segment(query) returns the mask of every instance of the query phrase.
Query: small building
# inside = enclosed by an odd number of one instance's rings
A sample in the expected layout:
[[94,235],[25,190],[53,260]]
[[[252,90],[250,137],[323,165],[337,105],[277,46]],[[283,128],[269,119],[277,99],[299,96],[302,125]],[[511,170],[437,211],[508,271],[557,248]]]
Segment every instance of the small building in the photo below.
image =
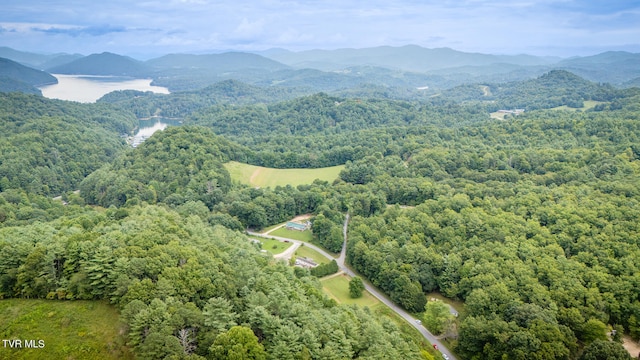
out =
[[309,258],[303,257],[297,257],[295,261],[295,266],[301,267],[309,269],[317,267],[318,265],[316,262]]
[[509,110],[503,109],[497,111],[498,113],[507,114],[518,115],[526,111],[524,110],[526,109],[515,109]]
[[310,223],[308,222],[303,224],[294,222],[287,222],[285,226],[287,228],[285,229],[291,230],[304,231],[309,229],[310,227]]

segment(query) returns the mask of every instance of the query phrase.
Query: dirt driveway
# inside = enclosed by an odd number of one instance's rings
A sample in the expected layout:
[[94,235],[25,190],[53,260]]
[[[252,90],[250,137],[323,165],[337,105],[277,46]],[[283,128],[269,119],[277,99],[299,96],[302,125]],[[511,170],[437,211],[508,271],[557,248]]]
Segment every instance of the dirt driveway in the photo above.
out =
[[624,336],[624,341],[623,345],[625,349],[629,352],[632,357],[632,358],[636,358],[640,356],[640,344],[637,342],[633,340],[628,336]]

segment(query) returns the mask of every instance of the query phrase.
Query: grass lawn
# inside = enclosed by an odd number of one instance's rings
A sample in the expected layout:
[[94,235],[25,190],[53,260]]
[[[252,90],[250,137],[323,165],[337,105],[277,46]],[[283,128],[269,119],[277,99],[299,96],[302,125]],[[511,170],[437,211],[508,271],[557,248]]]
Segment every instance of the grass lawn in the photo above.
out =
[[304,257],[309,258],[313,260],[318,264],[325,264],[330,263],[331,260],[314,250],[308,247],[303,245],[296,250],[295,255],[297,257]]
[[262,242],[262,248],[273,255],[279,254],[283,252],[287,249],[293,244],[291,243],[287,243],[276,240],[270,239],[262,238],[258,240]]
[[271,187],[291,185],[295,186],[303,184],[310,184],[316,179],[318,179],[331,182],[337,178],[341,170],[344,169],[344,165],[314,169],[278,169],[255,166],[232,161],[224,164],[225,168],[229,171],[231,178],[245,184],[257,187]]
[[447,304],[452,306],[458,313],[462,315],[465,311],[464,306],[464,302],[457,300],[453,300],[445,297],[441,294],[437,292],[434,292],[426,294],[427,301],[433,298],[440,300]]
[[365,306],[372,308],[380,303],[379,300],[374,297],[367,291],[363,291],[362,297],[354,299],[349,296],[349,285],[350,277],[344,274],[342,274],[321,280],[323,287],[323,289],[328,295],[339,303],[344,304],[356,304],[364,307]]
[[350,277],[344,274],[334,276],[329,276],[321,280],[323,290],[327,295],[341,304],[356,304],[360,306],[366,306],[370,308],[377,318],[381,318],[386,317],[397,325],[404,337],[413,339],[424,350],[431,354],[437,359],[440,353],[434,350],[432,346],[413,325],[408,323],[405,319],[400,316],[365,290],[362,297],[357,299],[352,299],[349,295],[349,285]]
[[583,103],[583,107],[581,108],[571,108],[565,105],[566,106],[561,106],[553,108],[551,109],[554,110],[569,110],[574,111],[581,110],[583,111],[588,110],[593,108],[597,105],[606,103],[607,102],[589,100],[585,100]]
[[439,359],[438,354],[429,342],[425,340],[418,330],[380,301],[365,290],[362,297],[357,299],[350,298],[349,293],[349,284],[350,278],[346,275],[342,274],[340,275],[326,278],[321,280],[323,291],[339,303],[344,304],[356,304],[362,306],[368,306],[378,318],[386,317],[398,326],[402,334],[406,337],[413,339],[420,347]]
[[[9,299],[0,301],[0,339],[20,339],[23,343],[23,348],[11,348],[0,345],[0,359],[134,359],[130,349],[123,345],[125,341],[123,337],[124,325],[119,322],[119,315],[115,308],[105,302],[93,301],[67,301]],[[25,340],[34,340],[37,346],[39,340],[44,341],[44,347],[36,348],[27,348],[24,344]]]
[[302,231],[285,229],[287,228],[283,227],[269,233],[269,235],[283,237],[303,241],[307,242],[311,242],[313,239],[313,233],[309,230]]

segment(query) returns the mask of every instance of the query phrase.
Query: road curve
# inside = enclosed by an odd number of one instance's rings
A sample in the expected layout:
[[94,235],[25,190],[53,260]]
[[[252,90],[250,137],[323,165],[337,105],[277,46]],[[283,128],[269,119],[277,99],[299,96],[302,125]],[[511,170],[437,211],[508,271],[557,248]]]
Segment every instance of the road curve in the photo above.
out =
[[247,234],[253,236],[258,237],[275,239],[281,241],[287,241],[295,245],[308,247],[318,252],[325,257],[331,260],[335,259],[334,257],[324,250],[312,244],[298,240],[282,237],[265,234],[253,232],[254,231],[246,231]]
[[[390,300],[376,288],[366,281],[363,281],[366,290],[408,322],[422,334],[425,339],[433,345],[435,344],[440,352],[447,355],[450,360],[456,360],[457,358],[448,350],[444,344],[431,333],[422,325],[417,323],[417,319],[412,316],[403,309]],[[345,217],[345,221],[343,227],[343,231],[344,241],[341,253],[338,259],[336,259],[339,267],[343,272],[352,277],[357,276],[345,263],[346,256],[347,236],[347,231],[349,219],[349,214],[347,213]]]
[[[423,335],[423,337],[433,345],[437,345],[438,349],[442,354],[446,354],[450,360],[458,360],[445,346],[445,345],[432,334],[422,325],[416,322],[417,319],[412,316],[403,309],[390,300],[378,290],[366,281],[363,281],[366,290],[407,321]],[[341,271],[352,277],[358,276],[345,264],[346,256],[347,234],[348,223],[350,218],[348,212],[345,217],[345,221],[343,227],[343,234],[344,240],[342,249],[338,258],[335,258],[330,254],[324,250],[312,244],[298,240],[254,232],[247,230],[247,234],[253,236],[267,238],[272,238],[281,241],[287,241],[295,244],[290,249],[294,247],[296,249],[300,246],[304,245],[318,252],[327,258],[336,261]],[[293,255],[294,251],[289,255]]]

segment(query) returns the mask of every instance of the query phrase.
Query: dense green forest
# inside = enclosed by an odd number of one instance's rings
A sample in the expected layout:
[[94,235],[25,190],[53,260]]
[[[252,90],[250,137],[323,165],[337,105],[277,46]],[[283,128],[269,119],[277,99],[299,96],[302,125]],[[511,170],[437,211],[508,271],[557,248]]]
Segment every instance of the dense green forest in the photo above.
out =
[[[610,328],[640,339],[640,181],[640,91],[636,88],[622,90],[585,81],[566,71],[554,71],[533,80],[487,86],[490,96],[475,84],[419,100],[342,96],[266,90],[229,80],[198,92],[157,95],[128,92],[111,93],[96,105],[47,100],[33,95],[3,94],[0,155],[0,297],[66,299],[107,299],[117,306],[129,328],[129,342],[140,358],[223,358],[237,351],[268,359],[381,358],[431,358],[414,339],[405,336],[395,325],[362,308],[337,305],[323,294],[317,278],[310,272],[270,261],[241,232],[247,228],[260,229],[311,212],[315,242],[334,252],[342,247],[342,223],[349,213],[347,260],[351,267],[404,308],[417,314],[425,310],[426,294],[434,291],[465,303],[451,345],[461,359],[591,359],[607,354],[620,354],[621,345],[606,334]],[[318,181],[297,187],[253,188],[233,182],[223,163],[231,160],[276,168],[304,168],[346,164],[334,183]],[[160,114],[183,118],[185,124],[157,133],[134,150],[126,146],[120,135],[131,131],[137,118]],[[528,109],[523,114],[498,121],[488,114],[503,105]],[[556,107],[580,108],[586,100],[599,101],[591,110],[563,110]],[[51,199],[60,194],[66,205]]]
[[137,119],[130,113],[116,110],[106,105],[82,104],[47,100],[41,97],[25,95],[18,93],[0,94],[0,108],[4,109],[0,115],[0,131],[2,138],[0,145],[0,191],[11,189],[21,189],[33,194],[56,195],[75,189],[86,176],[112,159],[115,154],[124,149],[125,143],[120,134],[133,130]]
[[185,217],[161,207],[149,206],[101,211],[84,211],[80,216],[64,217],[52,222],[0,229],[0,295],[52,299],[109,299],[118,306],[129,329],[129,342],[140,359],[187,358],[232,358],[249,352],[254,359],[304,359],[317,358],[418,359],[421,355],[416,345],[404,339],[394,324],[376,319],[368,309],[337,305],[323,294],[318,280],[310,275],[299,277],[286,264],[270,261],[239,233],[220,226],[212,227],[193,214]]

